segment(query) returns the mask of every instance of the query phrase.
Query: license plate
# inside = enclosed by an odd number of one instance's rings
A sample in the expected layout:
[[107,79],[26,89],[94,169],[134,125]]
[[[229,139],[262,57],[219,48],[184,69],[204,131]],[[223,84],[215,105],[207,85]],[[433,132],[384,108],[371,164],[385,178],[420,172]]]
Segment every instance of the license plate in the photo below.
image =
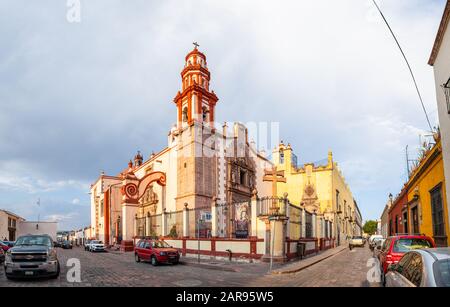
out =
[[34,275],[34,272],[32,271],[25,271],[25,275],[30,276],[30,275]]

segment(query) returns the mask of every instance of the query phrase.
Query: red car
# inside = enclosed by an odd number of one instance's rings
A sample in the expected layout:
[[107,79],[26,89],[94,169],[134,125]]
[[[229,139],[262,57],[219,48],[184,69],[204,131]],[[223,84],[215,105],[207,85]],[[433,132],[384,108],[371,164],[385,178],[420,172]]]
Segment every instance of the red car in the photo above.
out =
[[6,243],[8,242],[0,241],[0,248],[5,252],[6,252],[11,248],[10,244]]
[[379,254],[379,258],[381,267],[382,275],[386,274],[388,270],[389,265],[398,263],[402,256],[407,252],[414,249],[429,248],[434,248],[435,244],[432,238],[424,235],[400,235],[388,237],[385,241]]
[[135,252],[135,262],[146,261],[150,261],[152,265],[156,266],[160,263],[169,263],[178,264],[180,256],[178,250],[172,247],[164,241],[160,240],[148,239],[141,239],[136,245],[134,250]]

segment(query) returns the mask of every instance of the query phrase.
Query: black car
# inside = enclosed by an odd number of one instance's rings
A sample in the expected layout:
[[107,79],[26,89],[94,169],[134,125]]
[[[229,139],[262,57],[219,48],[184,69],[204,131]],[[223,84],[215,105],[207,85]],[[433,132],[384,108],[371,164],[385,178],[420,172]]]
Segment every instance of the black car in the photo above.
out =
[[60,271],[60,265],[57,256],[56,248],[55,248],[51,237],[47,235],[25,235],[18,238],[14,246],[7,251],[5,258],[4,268],[6,277],[9,279],[21,277],[47,277],[58,278]]
[[64,249],[72,249],[72,245],[70,241],[66,240],[61,242],[60,243],[60,247]]

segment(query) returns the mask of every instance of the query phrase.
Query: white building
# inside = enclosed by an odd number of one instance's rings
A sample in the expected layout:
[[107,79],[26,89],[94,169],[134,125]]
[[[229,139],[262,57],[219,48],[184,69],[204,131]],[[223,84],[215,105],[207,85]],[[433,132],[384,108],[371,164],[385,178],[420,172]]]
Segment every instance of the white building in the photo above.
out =
[[55,241],[57,240],[57,231],[58,223],[56,222],[38,221],[40,222],[34,221],[28,221],[22,220],[24,221],[19,221],[17,231],[17,237],[24,235],[30,234],[35,235],[45,234],[51,236],[54,242]]
[[14,241],[16,240],[18,236],[17,232],[18,228],[18,225],[20,221],[24,221],[24,218],[21,217],[13,213],[6,210],[1,210],[0,208],[0,240],[9,241]]
[[49,234],[56,242],[57,222],[53,222],[41,221],[37,222],[33,221],[27,221],[23,218],[9,211],[0,209],[0,240],[11,241],[15,241],[19,237],[23,235],[30,234]]
[[[448,29],[450,18],[450,0],[447,0],[447,2],[435,41],[428,64],[434,67],[434,72],[439,119],[441,134],[445,179],[446,177],[447,204],[450,204],[450,32]],[[450,210],[448,210],[448,219],[450,221]]]

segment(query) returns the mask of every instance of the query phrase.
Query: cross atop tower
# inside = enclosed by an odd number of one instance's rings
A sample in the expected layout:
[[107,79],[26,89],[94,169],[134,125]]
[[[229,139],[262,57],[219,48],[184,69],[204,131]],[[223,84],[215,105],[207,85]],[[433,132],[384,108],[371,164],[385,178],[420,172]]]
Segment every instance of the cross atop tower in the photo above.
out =
[[193,42],[193,45],[195,46],[195,50],[196,48],[197,50],[200,45],[196,42]]

